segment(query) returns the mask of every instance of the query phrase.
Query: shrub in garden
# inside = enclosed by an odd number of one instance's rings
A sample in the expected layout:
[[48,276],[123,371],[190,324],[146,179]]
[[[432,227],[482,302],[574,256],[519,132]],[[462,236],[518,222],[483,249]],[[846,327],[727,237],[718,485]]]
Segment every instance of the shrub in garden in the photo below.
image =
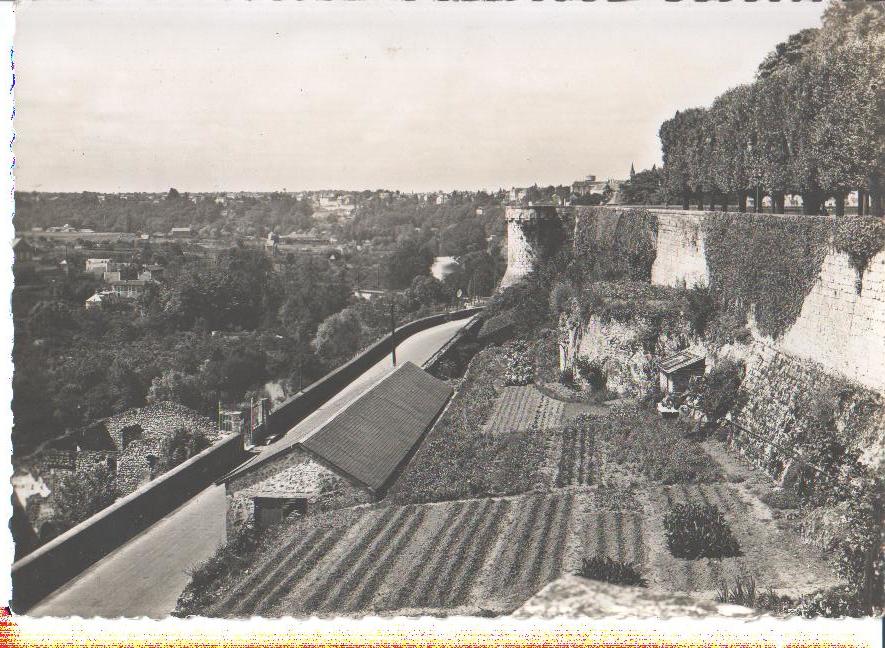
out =
[[646,581],[633,563],[616,561],[606,556],[604,557],[595,556],[583,559],[581,568],[576,574],[588,579],[601,581],[621,585],[646,587]]
[[665,516],[664,524],[668,546],[672,554],[678,558],[694,559],[699,558],[722,558],[740,555],[739,546],[727,522],[721,512],[715,506],[694,504],[675,504]]
[[504,347],[506,368],[504,379],[505,385],[526,385],[530,384],[534,381],[535,373],[535,369],[533,359],[527,342],[520,340],[508,344]]
[[777,594],[771,587],[766,592],[762,592],[757,589],[755,579],[751,576],[738,576],[732,585],[725,581],[721,582],[717,594],[717,601],[721,603],[728,603],[778,613],[784,613],[796,604],[790,597]]
[[583,356],[579,356],[576,360],[575,364],[579,374],[591,387],[595,391],[600,391],[605,389],[607,381],[607,375],[601,361],[597,360],[592,361]]
[[799,499],[795,493],[790,490],[784,488],[767,492],[760,498],[765,504],[774,509],[795,509],[799,507]]
[[730,412],[736,412],[741,408],[745,400],[745,396],[740,389],[745,368],[739,363],[727,359],[720,362],[694,386],[692,396],[696,399],[699,407],[710,423],[717,422]]
[[559,383],[570,387],[574,386],[575,381],[574,372],[572,368],[566,368],[561,371],[559,377]]
[[750,607],[755,607],[757,597],[757,593],[755,579],[751,576],[738,576],[732,587],[725,581],[721,582],[717,594],[717,601],[723,603],[728,603]]
[[861,617],[869,615],[872,611],[866,609],[860,604],[857,592],[852,586],[842,586],[821,590],[802,596],[794,607],[788,610],[789,614],[810,618],[819,617],[837,618],[844,617]]

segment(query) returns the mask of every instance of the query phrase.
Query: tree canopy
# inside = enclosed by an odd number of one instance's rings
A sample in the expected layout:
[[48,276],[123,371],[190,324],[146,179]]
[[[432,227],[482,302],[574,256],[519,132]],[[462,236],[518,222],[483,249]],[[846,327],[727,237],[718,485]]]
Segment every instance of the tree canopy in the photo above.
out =
[[660,134],[664,164],[664,184],[670,196],[680,196],[686,209],[692,196],[702,208],[705,201],[725,200],[737,195],[743,209],[747,194],[770,195],[779,211],[783,211],[784,194],[801,194],[806,212],[816,212],[827,197],[836,197],[840,210],[849,191],[870,192],[877,215],[882,212],[881,187],[885,158],[885,12],[879,3],[835,2],[825,12],[822,29],[804,29],[777,46],[760,65],[755,82],[729,90],[716,99],[711,106],[680,111],[661,125]]

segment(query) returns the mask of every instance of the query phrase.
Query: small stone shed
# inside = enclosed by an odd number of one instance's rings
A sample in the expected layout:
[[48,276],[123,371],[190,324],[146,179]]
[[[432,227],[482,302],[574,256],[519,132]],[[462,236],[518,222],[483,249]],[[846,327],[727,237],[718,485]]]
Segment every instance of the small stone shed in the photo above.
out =
[[293,512],[306,513],[372,502],[383,496],[412,455],[451,397],[452,387],[407,361],[347,405],[319,427],[299,433],[296,428],[248,462],[223,478],[228,499],[227,520],[228,535],[250,521],[261,529],[273,524]]
[[659,384],[662,394],[667,395],[681,394],[687,390],[692,377],[704,375],[706,366],[705,357],[696,354],[688,350],[683,350],[660,361],[659,366]]

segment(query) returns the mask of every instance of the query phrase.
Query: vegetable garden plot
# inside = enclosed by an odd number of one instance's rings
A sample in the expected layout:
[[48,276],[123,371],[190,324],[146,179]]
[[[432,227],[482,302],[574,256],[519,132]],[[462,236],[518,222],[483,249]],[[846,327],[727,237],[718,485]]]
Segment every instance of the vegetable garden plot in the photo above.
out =
[[510,431],[531,429],[536,430],[546,430],[556,427],[560,423],[564,406],[562,402],[550,398],[542,394],[533,385],[504,387],[496,402],[494,409],[484,429],[487,434],[499,434]]
[[275,541],[256,554],[253,567],[238,575],[217,597],[217,601],[204,612],[208,616],[227,617],[250,616],[265,608],[268,600],[277,600],[280,594],[289,590],[293,584],[307,575],[342,543],[347,535],[356,532],[362,534],[392,509],[387,508],[358,511],[338,511],[300,520],[283,529],[275,530]]
[[443,606],[443,599],[455,576],[461,561],[472,543],[478,540],[478,534],[489,525],[493,525],[495,520],[506,513],[506,501],[486,499],[473,501],[466,507],[464,516],[458,521],[458,526],[438,544],[428,548],[420,560],[426,566],[412,588],[400,590],[396,599],[396,608],[435,608]]
[[[798,594],[836,585],[841,582],[817,552],[790,532],[779,528],[772,519],[759,518],[739,494],[736,485],[725,483],[699,485],[691,484],[648,489],[644,494],[648,573],[651,587],[664,590],[692,592],[705,598],[714,598],[722,581],[734,582],[739,578],[753,578],[758,589],[766,590],[770,587],[782,592]],[[710,504],[717,507],[727,519],[743,551],[743,556],[718,559],[703,558],[692,560],[674,558],[667,547],[662,523],[663,515],[676,503]]]
[[608,557],[615,561],[641,564],[645,558],[645,552],[643,520],[641,513],[604,510],[593,512],[587,517],[583,531],[583,553],[585,557]]
[[562,420],[565,403],[548,397],[542,393],[540,405],[536,411],[534,420],[532,424],[532,429],[539,430],[550,430],[560,425]]
[[573,493],[563,491],[546,496],[534,495],[513,500],[514,509],[513,520],[502,535],[500,546],[488,568],[487,577],[484,587],[485,599],[496,601],[505,607],[511,607],[525,601],[550,581],[561,575],[564,557],[570,533],[572,512],[575,497]]
[[541,394],[531,385],[525,386],[512,386],[504,387],[496,402],[494,409],[486,425],[485,432],[491,434],[498,434],[512,430],[530,429],[541,401]]
[[361,524],[344,535],[330,553],[326,554],[304,578],[294,582],[284,591],[277,592],[276,600],[269,600],[262,607],[272,615],[291,614],[312,614],[320,610],[325,602],[336,595],[347,575],[360,567],[362,559],[368,554],[390,543],[401,528],[407,511],[407,507],[390,507],[372,515],[371,524]]
[[[479,499],[441,504],[390,507],[381,511],[369,511],[343,535],[338,529],[315,529],[310,537],[293,544],[307,550],[297,558],[281,558],[290,548],[284,547],[273,553],[260,570],[247,579],[227,598],[237,598],[236,610],[220,610],[219,614],[242,616],[261,614],[266,616],[358,614],[381,610],[410,609],[441,609],[480,603],[474,600],[476,585],[498,541],[509,528],[511,499]],[[318,540],[312,549],[307,545]]]
[[572,485],[590,485],[593,481],[594,434],[592,428],[567,425],[563,430],[558,469],[555,483],[557,487]]

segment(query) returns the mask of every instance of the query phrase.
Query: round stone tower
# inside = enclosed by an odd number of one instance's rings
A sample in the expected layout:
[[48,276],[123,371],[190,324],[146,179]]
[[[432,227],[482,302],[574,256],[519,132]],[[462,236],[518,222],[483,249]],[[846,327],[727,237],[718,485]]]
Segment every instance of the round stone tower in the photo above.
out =
[[507,223],[508,249],[508,262],[506,271],[499,287],[502,289],[514,284],[530,273],[535,267],[536,260],[553,251],[553,247],[558,240],[560,231],[560,222],[555,205],[537,205],[533,206],[507,206],[505,210],[505,219]]

